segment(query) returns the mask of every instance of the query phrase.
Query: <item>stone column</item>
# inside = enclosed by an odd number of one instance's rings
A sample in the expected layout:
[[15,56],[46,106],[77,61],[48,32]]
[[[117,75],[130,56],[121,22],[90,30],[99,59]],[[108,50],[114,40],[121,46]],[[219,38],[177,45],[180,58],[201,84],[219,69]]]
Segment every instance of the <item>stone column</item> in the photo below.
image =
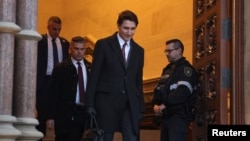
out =
[[41,39],[41,35],[37,33],[37,0],[17,0],[17,19],[16,23],[21,27],[21,31],[16,35],[15,62],[14,71],[14,84],[13,107],[13,113],[17,118],[17,122],[14,124],[16,128],[20,130],[22,135],[16,139],[19,141],[24,141],[33,140],[35,141],[43,137],[42,133],[36,130],[35,126],[38,125],[38,121],[35,118],[35,110],[36,88],[36,80],[37,48],[37,42]]
[[19,31],[21,29],[15,23],[16,11],[15,7],[16,5],[16,1],[14,0],[4,0],[6,1],[0,0],[0,140],[16,141],[15,140],[16,138],[21,135],[21,132],[15,128],[14,129],[13,123],[17,122],[16,117],[15,117],[11,115],[12,113],[12,97],[13,89],[12,91],[13,84],[14,56],[14,45],[15,33]]
[[21,29],[15,23],[15,16],[16,18],[15,11],[16,1],[14,0],[6,0],[4,1],[0,0],[0,140],[13,141],[15,141],[16,138],[21,135],[21,132],[15,128],[14,129],[13,123],[17,122],[16,117],[15,117],[11,115],[12,113],[12,107],[13,81],[14,47],[14,43],[15,33],[19,31]]

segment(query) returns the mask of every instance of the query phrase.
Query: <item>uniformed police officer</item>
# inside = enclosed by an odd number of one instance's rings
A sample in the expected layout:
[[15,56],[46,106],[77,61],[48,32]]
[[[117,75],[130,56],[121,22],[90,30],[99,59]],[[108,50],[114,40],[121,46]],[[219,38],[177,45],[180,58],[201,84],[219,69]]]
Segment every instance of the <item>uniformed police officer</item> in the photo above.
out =
[[163,118],[161,129],[161,141],[183,141],[187,140],[188,127],[191,121],[191,110],[188,106],[190,102],[190,97],[193,93],[196,84],[198,79],[197,74],[194,68],[183,56],[184,47],[181,41],[177,39],[173,39],[166,42],[165,53],[169,62],[169,64],[163,69],[161,77],[154,91],[154,95],[152,101],[153,109],[155,114]]

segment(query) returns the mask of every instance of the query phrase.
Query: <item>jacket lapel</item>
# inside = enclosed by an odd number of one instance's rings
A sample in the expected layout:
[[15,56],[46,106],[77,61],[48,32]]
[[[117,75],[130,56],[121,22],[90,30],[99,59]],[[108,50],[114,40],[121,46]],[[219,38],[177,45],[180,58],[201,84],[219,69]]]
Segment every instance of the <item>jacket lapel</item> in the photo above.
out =
[[139,57],[137,55],[139,54],[136,54],[136,45],[134,43],[133,39],[131,39],[130,44],[130,48],[127,60],[127,68],[128,68],[134,65],[134,62],[136,62],[136,58]]
[[111,47],[114,51],[115,55],[116,54],[119,61],[123,67],[125,70],[126,68],[126,64],[125,64],[123,56],[121,50],[120,45],[117,38],[116,33],[111,37],[110,43]]

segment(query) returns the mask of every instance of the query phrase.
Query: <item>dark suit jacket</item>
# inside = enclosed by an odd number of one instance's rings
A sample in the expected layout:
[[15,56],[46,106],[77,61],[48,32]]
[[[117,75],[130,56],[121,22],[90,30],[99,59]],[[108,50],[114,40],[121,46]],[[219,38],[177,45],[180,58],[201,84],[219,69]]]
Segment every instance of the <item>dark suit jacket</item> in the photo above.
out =
[[119,130],[119,122],[123,113],[126,108],[130,108],[132,113],[135,132],[138,133],[139,129],[139,118],[140,114],[144,112],[144,98],[142,86],[143,69],[144,61],[144,49],[131,39],[130,46],[131,46],[127,62],[127,66],[124,62],[123,56],[121,50],[120,45],[118,41],[116,33],[111,36],[104,39],[101,39],[96,42],[93,55],[93,59],[90,80],[87,89],[87,106],[94,107],[97,112],[97,119],[99,123],[101,128],[108,132],[117,131]]
[[[38,43],[37,66],[37,89],[40,89],[44,83],[44,80],[46,76],[47,65],[48,59],[48,47],[47,34],[43,34],[42,37],[42,38]],[[67,58],[69,55],[68,50],[69,46],[69,42],[65,39],[61,37],[59,37],[59,38],[61,42],[63,56],[63,60]]]
[[[54,68],[52,75],[52,81],[49,94],[49,106],[47,119],[54,119],[55,123],[55,133],[65,130],[69,129],[68,126],[72,117],[74,113],[73,114],[76,105],[75,103],[77,88],[78,79],[77,70],[71,60],[71,58],[68,58]],[[88,79],[91,64],[85,60],[84,61],[87,71],[87,75]]]

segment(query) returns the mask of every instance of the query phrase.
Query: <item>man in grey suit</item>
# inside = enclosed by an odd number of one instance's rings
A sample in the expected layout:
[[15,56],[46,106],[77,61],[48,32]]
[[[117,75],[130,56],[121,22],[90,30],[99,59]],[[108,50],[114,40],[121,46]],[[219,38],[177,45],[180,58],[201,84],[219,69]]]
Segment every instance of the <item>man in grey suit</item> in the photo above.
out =
[[104,130],[104,141],[112,141],[113,139],[114,132],[121,132],[123,137],[123,141],[137,141],[139,137],[139,123],[144,111],[144,98],[142,84],[144,57],[144,49],[135,42],[132,38],[136,30],[138,23],[137,17],[131,10],[125,10],[120,13],[117,22],[118,31],[112,35],[103,39],[98,40],[95,45],[93,56],[92,68],[89,82],[86,94],[88,110],[89,114],[96,114],[97,120],[100,128]]

